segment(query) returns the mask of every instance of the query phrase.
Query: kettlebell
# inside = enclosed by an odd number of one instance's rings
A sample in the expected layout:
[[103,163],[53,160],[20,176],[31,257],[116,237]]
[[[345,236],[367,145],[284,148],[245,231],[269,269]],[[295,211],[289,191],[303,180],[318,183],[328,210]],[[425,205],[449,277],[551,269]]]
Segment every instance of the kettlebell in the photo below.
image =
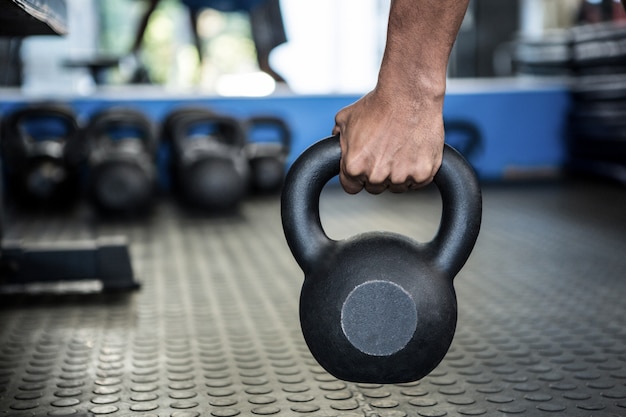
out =
[[90,120],[86,128],[85,138],[88,149],[88,157],[90,172],[89,192],[94,205],[104,214],[136,214],[143,213],[151,207],[155,195],[157,183],[156,154],[158,145],[152,122],[141,112],[132,108],[112,107],[96,113]]
[[74,112],[64,105],[50,102],[34,104],[17,110],[6,116],[2,123],[2,152],[4,157],[10,196],[26,207],[38,208],[44,206],[48,208],[65,206],[74,201],[78,195],[78,168],[84,156],[84,149],[79,137],[79,127]]
[[252,189],[258,193],[265,194],[276,192],[281,189],[286,174],[286,161],[290,151],[291,141],[291,132],[285,121],[281,118],[273,116],[255,116],[248,119],[246,123],[248,138],[246,149],[251,172],[251,181]]
[[288,173],[283,190],[281,205],[283,227],[288,245],[305,275],[300,297],[300,319],[303,335],[313,356],[329,373],[342,380],[365,383],[405,383],[423,378],[439,364],[448,350],[456,330],[457,308],[453,279],[469,257],[479,233],[482,207],[481,193],[475,173],[458,152],[446,145],[442,165],[434,180],[441,194],[443,210],[440,226],[433,240],[427,243],[419,243],[403,235],[387,232],[368,232],[338,241],[329,239],[322,228],[319,212],[319,198],[324,185],[339,172],[341,153],[338,136],[333,136],[314,144],[295,161]]
[[164,118],[161,127],[161,137],[164,139],[165,143],[170,143],[174,137],[174,133],[180,119],[193,115],[200,117],[211,117],[216,113],[208,107],[197,105],[189,105],[187,106],[178,107],[169,111]]
[[481,132],[476,124],[470,120],[458,119],[444,119],[444,129],[446,136],[446,142],[451,145],[462,154],[465,159],[471,162],[482,149],[483,141]]
[[247,191],[249,178],[249,168],[245,153],[245,135],[239,121],[232,117],[208,112],[191,112],[179,115],[171,123],[172,134],[171,143],[172,175],[175,189],[191,207],[209,211],[222,211],[235,208],[243,199]]

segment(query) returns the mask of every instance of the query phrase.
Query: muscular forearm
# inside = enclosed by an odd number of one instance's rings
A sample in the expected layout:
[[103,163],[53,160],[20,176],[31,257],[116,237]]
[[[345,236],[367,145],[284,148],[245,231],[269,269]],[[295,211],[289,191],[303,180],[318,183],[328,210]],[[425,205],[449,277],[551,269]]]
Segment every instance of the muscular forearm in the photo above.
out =
[[445,91],[447,64],[452,47],[468,5],[468,0],[392,0],[390,12],[386,47],[379,75],[378,88],[392,91],[394,95],[419,95],[430,94],[434,98],[442,99]]
[[399,192],[421,187],[431,182],[441,163],[444,143],[443,118],[443,101],[446,85],[446,71],[450,52],[468,4],[468,0],[392,0],[389,21],[387,42],[376,87],[361,99],[337,113],[333,132],[341,136],[342,156],[340,178],[346,192],[355,193],[364,188],[371,193],[378,193],[388,189]]

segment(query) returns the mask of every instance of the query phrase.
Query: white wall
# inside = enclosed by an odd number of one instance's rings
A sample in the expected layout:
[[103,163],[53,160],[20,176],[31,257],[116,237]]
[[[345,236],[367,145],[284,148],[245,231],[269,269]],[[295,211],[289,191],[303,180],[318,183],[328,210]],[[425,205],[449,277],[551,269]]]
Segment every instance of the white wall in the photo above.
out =
[[[341,93],[364,93],[374,86],[384,46],[390,0],[281,0],[288,41],[274,50],[270,59],[274,68],[287,79],[290,87],[295,93],[314,94]],[[69,58],[85,58],[93,55],[97,47],[97,17],[95,13],[94,0],[68,0],[68,35],[64,37],[32,37],[25,40],[22,52],[24,64],[24,92],[36,94],[87,94],[93,90],[94,85],[86,70],[66,68],[62,62]]]
[[317,94],[366,92],[375,85],[384,46],[388,14],[389,0],[319,0],[308,2],[300,0],[280,0],[289,42],[274,49],[271,58],[272,66],[286,78],[293,92]]

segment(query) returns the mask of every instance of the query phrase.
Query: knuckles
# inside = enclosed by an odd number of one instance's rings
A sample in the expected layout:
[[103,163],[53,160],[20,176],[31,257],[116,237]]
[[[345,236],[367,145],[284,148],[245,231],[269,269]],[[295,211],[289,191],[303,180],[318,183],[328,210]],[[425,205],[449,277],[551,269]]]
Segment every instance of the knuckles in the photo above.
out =
[[362,160],[355,158],[349,158],[347,156],[343,162],[344,172],[346,176],[350,178],[354,178],[358,177],[365,176],[369,177],[367,167],[368,169],[368,164]]
[[378,156],[359,153],[344,153],[341,163],[340,181],[345,191],[351,194],[356,194],[363,189],[372,194],[379,194],[386,190],[396,193],[406,192],[410,189],[417,189],[425,186],[432,182],[442,163],[442,153],[419,158],[417,162],[401,160],[386,161]]
[[349,194],[356,194],[360,192],[363,188],[363,184],[359,181],[357,181],[348,177],[342,172],[340,174],[340,182],[344,190]]

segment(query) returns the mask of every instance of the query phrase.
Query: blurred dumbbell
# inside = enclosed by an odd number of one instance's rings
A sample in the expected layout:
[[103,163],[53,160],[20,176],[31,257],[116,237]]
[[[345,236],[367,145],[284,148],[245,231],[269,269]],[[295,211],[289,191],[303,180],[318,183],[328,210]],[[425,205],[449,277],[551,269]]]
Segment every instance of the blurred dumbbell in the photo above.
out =
[[64,105],[52,103],[34,104],[11,113],[2,121],[2,150],[7,176],[9,198],[14,198],[20,203],[33,208],[42,207],[64,206],[75,201],[78,194],[78,167],[84,155],[84,149],[79,137],[79,128],[74,112]]
[[259,116],[248,119],[246,124],[248,139],[246,150],[251,171],[251,184],[254,191],[261,193],[269,193],[279,191],[282,186],[286,169],[286,161],[290,151],[291,141],[291,131],[283,119],[272,116]]
[[155,161],[158,144],[152,123],[144,114],[137,110],[126,108],[111,108],[102,111],[93,116],[85,130],[85,137],[88,148],[88,159],[91,172],[89,190],[93,203],[103,212],[111,214],[126,214],[143,212],[152,206],[156,188],[157,174]]
[[192,111],[168,118],[169,124],[172,165],[172,175],[175,188],[184,200],[193,206],[206,210],[217,211],[235,208],[245,196],[248,186],[249,168],[245,153],[245,135],[239,122],[231,117],[216,114],[208,111]]

